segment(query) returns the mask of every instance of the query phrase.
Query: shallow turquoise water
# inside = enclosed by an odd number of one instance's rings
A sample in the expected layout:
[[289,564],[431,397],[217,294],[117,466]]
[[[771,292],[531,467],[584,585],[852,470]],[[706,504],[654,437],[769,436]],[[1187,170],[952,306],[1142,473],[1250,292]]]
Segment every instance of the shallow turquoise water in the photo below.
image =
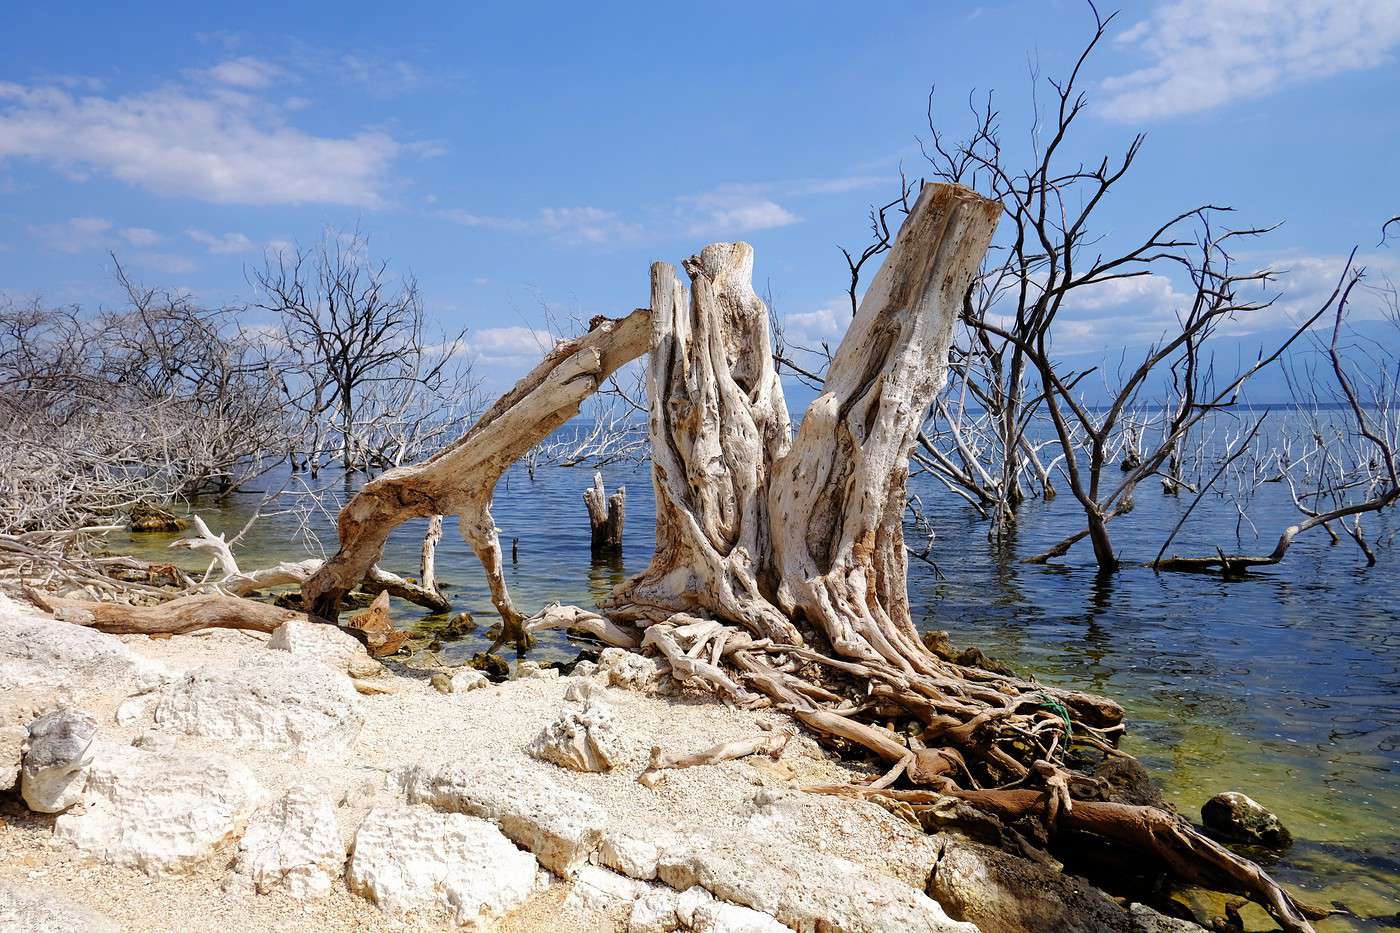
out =
[[[1243,790],[1278,812],[1298,841],[1271,871],[1316,903],[1339,901],[1371,921],[1336,919],[1321,922],[1320,930],[1377,929],[1400,909],[1400,595],[1400,554],[1382,548],[1380,565],[1367,570],[1350,544],[1329,547],[1325,534],[1301,538],[1282,566],[1232,583],[1196,575],[1157,575],[1130,562],[1150,560],[1184,502],[1143,489],[1136,509],[1112,527],[1127,569],[1107,579],[1095,574],[1088,551],[1072,551],[1060,567],[1017,564],[1016,556],[1035,552],[1071,528],[1074,504],[1066,492],[1053,503],[1027,506],[1014,545],[999,549],[986,542],[985,528],[947,495],[919,488],[939,536],[933,552],[941,573],[911,560],[910,592],[921,626],[949,629],[955,644],[974,644],[1041,679],[1109,694],[1125,704],[1129,714],[1128,748],[1148,763],[1180,810],[1195,817],[1203,800],[1223,789]],[[602,469],[609,488],[625,483],[628,493],[623,560],[614,564],[591,562],[582,493],[593,471],[547,467],[533,480],[518,466],[502,479],[493,508],[507,556],[507,578],[517,604],[527,613],[552,600],[590,605],[626,573],[643,569],[651,554],[654,507],[647,466],[615,463]],[[439,552],[438,573],[457,608],[471,611],[485,628],[494,618],[479,566],[450,524]],[[287,518],[270,518],[255,525],[239,555],[247,567],[299,556]],[[1196,554],[1234,546],[1233,515],[1212,516],[1209,498],[1174,551]],[[416,574],[422,521],[394,534],[384,565],[401,574]],[[1268,541],[1295,516],[1287,502],[1264,499],[1252,516]],[[257,495],[243,494],[226,511],[199,509],[217,530],[236,531]],[[446,647],[447,658],[463,658],[486,645],[479,633]],[[537,650],[543,655],[574,655],[563,637],[552,633]],[[114,543],[150,554],[162,539]],[[395,606],[405,625],[417,618],[416,606]],[[277,487],[281,480],[271,475],[258,485]]]

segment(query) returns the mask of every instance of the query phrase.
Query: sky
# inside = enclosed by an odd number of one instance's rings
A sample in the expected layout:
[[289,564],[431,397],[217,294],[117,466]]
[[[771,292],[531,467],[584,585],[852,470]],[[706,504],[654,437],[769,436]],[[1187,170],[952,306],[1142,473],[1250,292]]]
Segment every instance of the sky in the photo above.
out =
[[[12,5],[0,41],[0,294],[92,308],[119,304],[110,252],[144,285],[187,290],[210,305],[249,301],[248,273],[269,252],[315,243],[327,230],[368,235],[372,255],[417,278],[429,309],[449,329],[468,327],[468,351],[489,388],[504,388],[549,346],[551,325],[645,305],[651,261],[678,262],[711,241],[745,239],[756,247],[756,282],[799,341],[837,340],[846,320],[846,266],[838,247],[864,245],[869,207],[896,196],[900,171],[916,178],[928,171],[918,148],[932,86],[937,124],[955,136],[968,127],[968,95],[994,93],[1008,141],[1026,138],[1033,73],[1063,75],[1093,27],[1084,1],[885,3],[530,4],[421,2],[188,4],[147,1],[135,9],[110,4]],[[1376,284],[1400,273],[1400,242],[1381,245],[1381,223],[1400,212],[1396,143],[1400,120],[1400,0],[1148,0],[1115,6],[1121,13],[1083,78],[1089,104],[1073,146],[1085,158],[1121,152],[1137,131],[1148,136],[1135,168],[1101,210],[1098,229],[1108,242],[1143,234],[1163,218],[1205,202],[1233,206],[1240,225],[1282,225],[1246,251],[1245,262],[1283,270],[1272,309],[1231,325],[1227,337],[1244,358],[1330,290],[1353,246]],[[1168,326],[1185,297],[1180,282],[1158,275],[1091,294],[1069,315],[1056,351],[1090,356],[1150,342]],[[1358,321],[1377,316],[1375,301],[1358,303]]]

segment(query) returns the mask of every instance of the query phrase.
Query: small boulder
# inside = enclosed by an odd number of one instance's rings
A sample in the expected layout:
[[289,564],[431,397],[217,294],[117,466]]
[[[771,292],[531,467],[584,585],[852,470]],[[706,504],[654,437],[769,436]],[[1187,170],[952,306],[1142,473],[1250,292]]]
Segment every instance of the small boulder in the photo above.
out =
[[1223,841],[1256,845],[1278,850],[1285,849],[1292,844],[1292,836],[1275,814],[1245,794],[1237,792],[1224,792],[1210,799],[1202,806],[1201,813],[1203,824],[1208,833]]
[[442,693],[463,693],[491,686],[491,682],[482,672],[470,667],[464,667],[448,672],[438,672],[433,675],[430,682],[435,689]]
[[514,680],[537,679],[557,679],[560,675],[560,671],[557,667],[545,666],[538,662],[527,660],[523,660],[518,662],[510,678]]
[[81,798],[92,762],[92,746],[97,730],[97,721],[90,713],[74,710],[58,710],[42,716],[29,725],[21,775],[21,793],[29,809],[42,813],[60,813],[77,803]]
[[356,832],[347,874],[347,886],[388,912],[399,915],[450,911],[455,925],[473,928],[484,926],[523,903],[535,890],[538,877],[537,860],[511,843],[496,827],[486,821],[456,813],[438,813],[426,807],[398,807],[373,809]]
[[624,752],[618,720],[607,705],[593,700],[580,708],[566,709],[538,735],[525,751],[533,757],[572,770],[584,772],[599,772],[611,770],[621,758]]
[[254,891],[265,894],[282,884],[291,897],[301,900],[323,897],[329,892],[333,879],[339,876],[346,857],[333,803],[311,784],[296,784],[289,788],[284,796],[257,811],[239,843],[236,871],[250,880]]
[[190,523],[186,519],[146,502],[138,502],[129,510],[129,531],[140,533],[163,532],[174,532],[186,529]]
[[265,794],[251,772],[237,761],[213,754],[158,754],[130,746],[100,743],[96,744],[81,812],[69,811],[56,819],[53,837],[71,844],[84,855],[116,865],[134,868],[152,875],[186,872],[227,856]]
[[349,679],[322,662],[281,652],[266,652],[233,669],[210,665],[190,671],[165,689],[153,716],[157,725],[166,731],[226,741],[240,746],[289,749],[313,756],[333,756],[343,753],[355,741],[363,724],[357,692]]
[[276,628],[266,644],[266,648],[289,652],[295,656],[311,657],[357,678],[371,676],[383,671],[383,666],[371,658],[365,647],[351,635],[333,625],[299,620],[291,620]]
[[598,674],[604,677],[609,685],[644,692],[651,692],[657,687],[660,677],[660,663],[656,660],[622,648],[610,647],[600,653],[598,663]]

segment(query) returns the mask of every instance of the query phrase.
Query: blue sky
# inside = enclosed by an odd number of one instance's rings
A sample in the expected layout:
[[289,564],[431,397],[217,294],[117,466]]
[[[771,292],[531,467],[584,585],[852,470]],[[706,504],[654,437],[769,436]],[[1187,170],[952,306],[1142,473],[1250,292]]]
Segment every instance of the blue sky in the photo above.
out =
[[[648,263],[680,260],[711,240],[745,239],[756,245],[757,277],[795,333],[812,340],[839,334],[846,268],[837,246],[862,243],[868,206],[893,196],[901,164],[914,177],[923,170],[917,145],[929,86],[936,85],[946,128],[963,129],[969,91],[996,91],[1007,137],[1020,138],[1030,104],[1028,66],[1061,74],[1092,26],[1084,3],[1066,2],[827,4],[819,3],[601,4],[140,4],[139,11],[96,3],[10,8],[0,43],[0,292],[88,306],[117,302],[108,249],[146,284],[188,289],[210,303],[246,299],[245,269],[270,248],[315,241],[326,226],[369,233],[374,254],[419,277],[429,307],[449,325],[465,325],[481,372],[498,387],[536,359],[549,305],[560,319],[622,313],[646,300]],[[1377,247],[1381,221],[1400,212],[1395,150],[1400,118],[1400,3],[1395,0],[1158,0],[1128,3],[1086,78],[1092,106],[1077,139],[1084,156],[1119,151],[1139,129],[1149,136],[1136,170],[1102,212],[1102,233],[1123,238],[1196,203],[1232,204],[1244,223],[1284,223],[1248,258],[1291,271],[1277,307],[1231,335],[1254,345],[1329,288],[1353,244],[1377,278],[1399,271],[1400,246]],[[1063,337],[1066,354],[1152,339],[1171,316],[1180,288],[1164,277],[1098,296]]]

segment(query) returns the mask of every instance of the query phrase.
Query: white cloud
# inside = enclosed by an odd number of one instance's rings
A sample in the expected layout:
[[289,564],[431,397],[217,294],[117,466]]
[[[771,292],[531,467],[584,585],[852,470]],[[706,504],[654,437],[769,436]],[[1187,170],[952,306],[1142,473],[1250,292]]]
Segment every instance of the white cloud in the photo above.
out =
[[64,222],[36,225],[30,228],[31,234],[43,241],[51,248],[62,252],[74,254],[93,249],[104,248],[111,242],[114,226],[108,219],[95,217],[77,217]]
[[207,74],[217,82],[234,87],[248,89],[259,89],[269,87],[286,75],[280,67],[250,55],[226,60],[208,69]]
[[549,332],[522,326],[487,328],[467,333],[468,353],[489,362],[506,361],[514,362],[538,360],[554,346],[555,339]]
[[824,342],[833,347],[838,343],[849,325],[851,318],[849,299],[845,296],[833,299],[813,311],[792,313],[781,316],[784,341],[794,348],[817,348]]
[[749,232],[786,226],[798,222],[798,217],[773,200],[740,192],[716,191],[680,199],[685,209],[695,215],[687,222],[687,233],[698,236],[730,236]]
[[152,251],[148,248],[164,241],[164,237],[155,231],[140,227],[118,227],[108,219],[84,215],[57,223],[37,225],[29,228],[30,234],[54,250],[74,255],[90,251],[116,251],[122,261],[167,274],[184,274],[196,270],[196,264],[187,257],[172,253]]
[[242,233],[231,232],[220,235],[211,233],[203,230],[191,228],[184,231],[187,237],[203,246],[212,254],[234,254],[248,252],[254,249],[255,245],[251,239]]
[[642,231],[639,225],[622,220],[616,213],[593,207],[581,207],[543,208],[530,218],[513,218],[482,215],[456,209],[442,211],[441,216],[468,227],[482,227],[515,233],[545,235],[568,243],[604,244],[623,239],[635,239]]
[[163,238],[160,234],[147,228],[135,227],[128,227],[118,231],[121,238],[131,245],[137,247],[148,247],[158,244]]
[[366,131],[347,137],[318,136],[285,124],[281,111],[246,93],[220,89],[206,93],[171,88],[120,97],[77,96],[56,88],[0,83],[0,158],[31,158],[82,179],[94,174],[105,175],[160,195],[189,197],[217,203],[256,204],[324,203],[372,207],[382,204],[391,164],[404,148],[384,132]]
[[1400,41],[1400,5],[1393,0],[1168,0],[1116,38],[1118,43],[1147,64],[1126,74],[1108,78],[1101,85],[1107,97],[1101,112],[1110,119],[1135,121],[1174,116],[1206,110],[1238,100],[1263,96],[1285,85],[1385,64]]

